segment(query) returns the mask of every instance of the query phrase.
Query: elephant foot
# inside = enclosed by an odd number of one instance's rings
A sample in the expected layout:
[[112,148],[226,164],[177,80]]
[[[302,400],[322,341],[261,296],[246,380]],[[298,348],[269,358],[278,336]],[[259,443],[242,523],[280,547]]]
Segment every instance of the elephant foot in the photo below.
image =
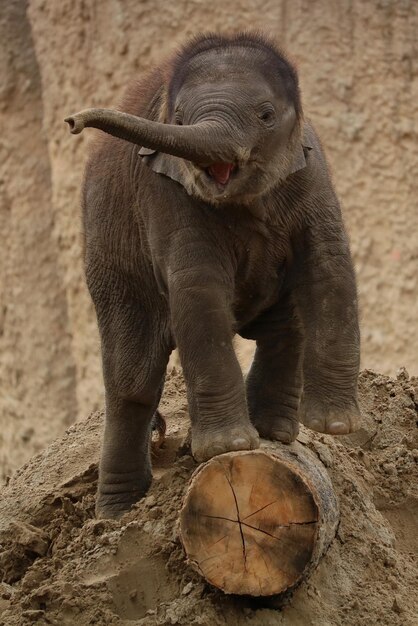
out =
[[243,450],[255,449],[259,447],[259,437],[255,428],[249,423],[239,424],[230,427],[224,426],[218,429],[213,429],[197,427],[192,427],[192,453],[196,461],[201,462],[207,461],[213,457],[227,452]]
[[295,417],[288,417],[279,415],[279,416],[273,418],[267,419],[254,420],[253,422],[260,436],[260,437],[271,440],[276,440],[286,444],[292,443],[296,438],[299,432],[299,420]]
[[149,468],[144,477],[144,473],[112,473],[106,472],[104,477],[101,474],[96,503],[96,517],[100,519],[118,519],[131,508],[131,506],[141,499],[149,489],[152,479],[151,472]]
[[346,435],[359,430],[361,423],[361,413],[356,405],[352,405],[347,408],[331,407],[319,407],[316,403],[311,405],[307,402],[303,402],[301,409],[301,422],[306,426],[315,431],[327,434],[336,435]]

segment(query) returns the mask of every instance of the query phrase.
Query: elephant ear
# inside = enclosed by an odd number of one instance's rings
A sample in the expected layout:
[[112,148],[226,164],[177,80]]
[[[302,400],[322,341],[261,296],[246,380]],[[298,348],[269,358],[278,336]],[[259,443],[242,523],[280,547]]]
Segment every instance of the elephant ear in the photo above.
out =
[[156,150],[150,149],[143,147],[141,147],[138,153],[141,157],[148,156],[150,156],[156,154]]
[[312,147],[308,145],[303,145],[307,142],[304,142],[304,144],[300,144],[297,149],[290,169],[289,174],[290,175],[306,167],[307,164],[306,159],[310,150],[312,150]]
[[[144,163],[155,172],[166,176],[183,186],[190,195],[191,192],[190,180],[188,180],[185,166],[182,159],[174,156],[151,149],[141,147],[138,153]],[[167,116],[166,95],[163,85],[155,96],[151,104],[149,115],[150,119],[163,123],[167,123]]]
[[183,159],[170,155],[145,148],[141,148],[138,153],[142,158],[144,163],[155,172],[167,176],[184,187],[188,194],[191,194],[191,185],[190,174],[188,177],[186,168]]

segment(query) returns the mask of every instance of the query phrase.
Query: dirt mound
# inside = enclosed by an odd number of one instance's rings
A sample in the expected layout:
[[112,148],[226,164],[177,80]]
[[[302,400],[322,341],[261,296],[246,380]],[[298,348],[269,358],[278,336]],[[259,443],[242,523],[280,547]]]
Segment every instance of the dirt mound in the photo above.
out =
[[364,624],[411,625],[415,622],[418,609],[416,594],[416,557],[418,549],[414,523],[418,514],[417,472],[418,446],[417,419],[418,381],[401,370],[396,380],[366,370],[360,376],[360,397],[365,417],[362,431],[339,440],[302,429],[298,440],[316,453],[328,469],[341,504],[341,521],[337,536],[317,570],[284,604],[227,596],[209,586],[187,566],[178,536],[178,513],[185,488],[196,464],[180,445],[187,428],[185,392],[181,374],[175,371],[169,376],[161,408],[168,421],[168,444],[154,459],[154,481],[148,495],[119,522],[94,519],[94,501],[97,477],[97,463],[103,418],[100,412],[71,427],[66,434],[19,470],[2,491],[0,505],[0,571],[4,577],[0,587],[0,625],[11,626],[31,623],[65,625],[81,624],[201,625],[248,624],[254,626],[284,625],[345,626]]
[[358,277],[361,318],[363,365],[392,375],[402,363],[417,375],[418,333],[413,332],[418,318],[417,277],[418,179],[416,174],[418,157],[418,81],[417,62],[418,2],[411,0],[364,0],[309,2],[246,0],[212,0],[209,6],[200,0],[61,0],[3,0],[0,4],[0,225],[1,237],[0,266],[0,481],[65,431],[68,426],[104,403],[99,340],[93,307],[85,285],[82,256],[83,243],[79,198],[83,168],[91,133],[73,138],[62,120],[71,113],[90,106],[116,107],[129,81],[139,77],[192,35],[207,29],[217,32],[259,29],[271,34],[295,61],[299,72],[305,114],[312,119],[326,150],[347,225]]

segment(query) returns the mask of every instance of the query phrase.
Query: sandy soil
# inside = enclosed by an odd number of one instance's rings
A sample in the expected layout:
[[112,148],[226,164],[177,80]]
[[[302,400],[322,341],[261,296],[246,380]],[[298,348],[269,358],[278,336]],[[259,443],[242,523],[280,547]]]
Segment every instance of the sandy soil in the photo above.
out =
[[317,454],[330,474],[341,508],[341,521],[335,540],[313,575],[287,600],[274,599],[258,603],[255,599],[228,597],[208,585],[186,564],[178,533],[178,511],[195,463],[181,445],[188,426],[187,407],[181,373],[175,370],[169,375],[161,408],[169,423],[167,445],[154,457],[154,482],[147,496],[118,522],[93,519],[98,457],[103,417],[101,411],[69,428],[65,435],[15,473],[0,498],[0,571],[4,576],[0,588],[0,626],[18,626],[33,623],[61,626],[77,624],[106,626],[112,624],[212,626],[248,624],[254,626],[352,626],[367,625],[414,626],[418,612],[417,583],[418,445],[417,417],[418,401],[418,380],[402,369],[395,380],[366,370],[360,375],[360,397],[364,418],[363,429],[354,435],[336,439],[302,429],[298,440]]

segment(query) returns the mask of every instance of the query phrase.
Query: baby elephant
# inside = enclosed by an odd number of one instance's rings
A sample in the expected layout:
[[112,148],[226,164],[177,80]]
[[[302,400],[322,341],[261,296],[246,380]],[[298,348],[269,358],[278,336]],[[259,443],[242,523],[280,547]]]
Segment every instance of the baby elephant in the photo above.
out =
[[[355,277],[346,232],[321,145],[310,123],[304,120],[296,71],[279,50],[266,38],[248,33],[231,36],[207,35],[193,39],[174,56],[129,88],[119,110],[88,109],[66,119],[73,134],[91,126],[104,131],[94,144],[86,170],[83,193],[86,277],[100,328],[106,400],[106,421],[100,468],[97,514],[106,517],[118,517],[147,492],[151,479],[149,444],[152,417],[159,405],[169,354],[177,345],[187,385],[192,429],[192,453],[199,462],[228,451],[258,448],[259,436],[288,443],[297,437],[299,420],[314,430],[339,436],[358,429],[357,379],[359,363],[359,333]],[[232,345],[234,333],[256,341],[255,358],[245,383]]]

